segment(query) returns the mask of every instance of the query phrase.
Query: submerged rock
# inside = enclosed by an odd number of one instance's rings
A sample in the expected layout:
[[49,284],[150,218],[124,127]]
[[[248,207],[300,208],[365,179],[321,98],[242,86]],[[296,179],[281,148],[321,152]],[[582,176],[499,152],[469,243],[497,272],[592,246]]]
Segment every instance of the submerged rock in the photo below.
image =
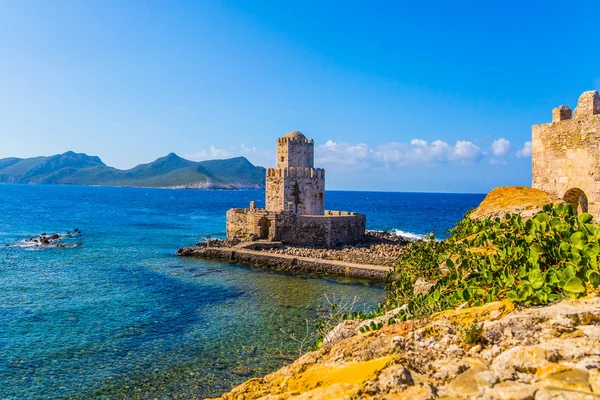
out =
[[241,376],[247,376],[252,375],[253,371],[252,369],[246,366],[240,366],[236,367],[231,371],[235,374]]

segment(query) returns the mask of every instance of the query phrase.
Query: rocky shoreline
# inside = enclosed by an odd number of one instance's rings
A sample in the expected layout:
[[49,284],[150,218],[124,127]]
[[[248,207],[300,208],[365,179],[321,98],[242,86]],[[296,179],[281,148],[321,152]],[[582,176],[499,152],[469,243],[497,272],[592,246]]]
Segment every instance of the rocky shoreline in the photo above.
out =
[[205,242],[197,245],[199,247],[224,248],[250,248],[254,250],[276,255],[284,255],[298,257],[304,257],[323,260],[339,261],[360,264],[376,265],[388,267],[392,267],[396,265],[399,256],[411,240],[390,232],[372,231],[366,231],[364,243],[332,249],[303,246],[290,246],[279,243],[267,245],[258,241],[242,242],[238,240],[229,240],[209,239]]
[[[262,378],[251,379],[219,398],[223,400],[244,399],[421,399],[474,399],[501,400],[600,399],[600,296],[589,296],[578,300],[565,300],[551,306],[519,309],[509,301],[489,303],[483,306],[443,312],[423,320],[390,323],[386,315],[370,321],[347,321],[333,331],[321,349],[306,354],[292,364]],[[364,333],[359,328],[372,322],[384,324],[381,329]]]
[[184,257],[196,257],[204,259],[235,263],[253,266],[271,268],[279,270],[318,274],[326,276],[340,276],[367,280],[375,282],[383,282],[392,268],[386,266],[352,263],[341,261],[294,256],[283,254],[274,254],[264,251],[251,250],[247,248],[225,247],[198,247],[180,248],[177,255]]

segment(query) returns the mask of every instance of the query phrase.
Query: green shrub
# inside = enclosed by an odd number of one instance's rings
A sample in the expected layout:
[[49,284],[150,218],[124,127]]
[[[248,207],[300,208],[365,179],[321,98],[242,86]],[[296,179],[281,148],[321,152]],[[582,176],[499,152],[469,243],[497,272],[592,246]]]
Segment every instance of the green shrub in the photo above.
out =
[[472,323],[469,327],[463,329],[459,329],[464,343],[467,344],[475,344],[481,340],[483,331],[483,324]]
[[[413,318],[463,305],[475,306],[505,298],[526,305],[546,304],[566,297],[580,297],[600,286],[600,270],[598,264],[600,227],[592,224],[592,216],[587,212],[575,217],[573,207],[567,204],[545,205],[543,210],[528,221],[515,214],[508,214],[502,219],[471,220],[467,215],[450,231],[451,236],[443,241],[423,241],[410,243],[400,258],[398,266],[388,276],[386,310],[408,303],[408,316]],[[436,283],[425,293],[414,295],[414,284],[419,277]]]

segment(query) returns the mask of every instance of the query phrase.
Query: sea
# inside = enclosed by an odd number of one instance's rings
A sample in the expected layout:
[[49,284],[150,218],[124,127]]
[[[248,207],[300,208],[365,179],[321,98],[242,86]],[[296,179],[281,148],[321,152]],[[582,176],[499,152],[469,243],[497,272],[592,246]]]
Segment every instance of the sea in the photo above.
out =
[[[217,396],[251,377],[262,376],[292,362],[305,347],[317,319],[328,314],[329,303],[347,304],[358,298],[355,310],[370,310],[386,299],[383,285],[360,280],[285,272],[237,264],[176,257],[177,248],[201,242],[207,237],[225,238],[225,210],[234,207],[246,207],[252,199],[264,207],[264,190],[211,191],[104,187],[0,184],[0,399],[181,399]],[[361,212],[367,215],[367,229],[388,231],[415,239],[432,232],[439,239],[471,208],[477,206],[485,195],[475,194],[398,193],[326,191],[326,209]],[[64,239],[65,248],[35,248],[24,240],[41,233],[66,235],[78,228],[82,234]]]

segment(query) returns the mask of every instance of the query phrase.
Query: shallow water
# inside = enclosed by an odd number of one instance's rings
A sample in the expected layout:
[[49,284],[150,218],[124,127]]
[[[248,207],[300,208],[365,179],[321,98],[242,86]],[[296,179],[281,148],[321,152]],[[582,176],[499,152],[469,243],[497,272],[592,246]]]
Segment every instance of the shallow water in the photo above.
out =
[[[81,247],[37,249],[14,247],[0,247],[0,399],[75,398],[183,398],[217,395],[252,376],[264,375],[291,361],[298,351],[298,343],[290,339],[290,331],[300,338],[305,334],[305,320],[313,321],[323,310],[325,294],[349,300],[359,295],[363,307],[371,308],[384,299],[384,290],[378,285],[356,280],[296,274],[238,265],[176,257],[176,248],[195,243],[205,236],[224,237],[224,214],[227,208],[245,206],[252,199],[262,206],[263,191],[201,191],[87,187],[0,185],[0,246],[17,243],[39,233],[65,233],[79,227],[83,233],[74,240],[83,242]],[[478,204],[482,195],[440,195],[327,192],[328,208],[367,212],[371,229],[399,229],[421,235],[434,230],[439,237],[469,208]]]

